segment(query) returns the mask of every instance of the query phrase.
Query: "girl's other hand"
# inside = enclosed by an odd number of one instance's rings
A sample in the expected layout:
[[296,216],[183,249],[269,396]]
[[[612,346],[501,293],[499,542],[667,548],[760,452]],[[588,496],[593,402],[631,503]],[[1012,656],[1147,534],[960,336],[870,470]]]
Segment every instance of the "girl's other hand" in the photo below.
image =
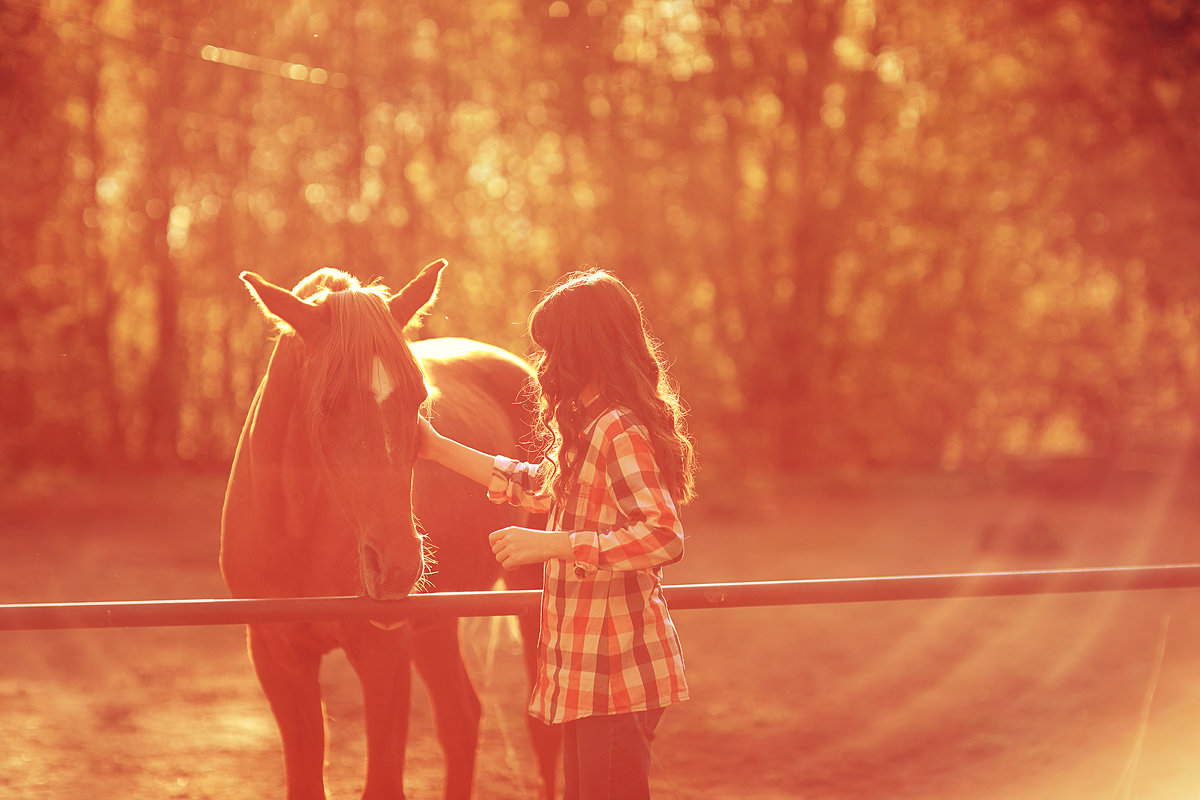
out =
[[509,527],[492,532],[488,537],[496,560],[508,571],[524,565],[540,563],[553,558],[569,559],[572,555],[569,533],[554,531],[550,532],[519,527]]

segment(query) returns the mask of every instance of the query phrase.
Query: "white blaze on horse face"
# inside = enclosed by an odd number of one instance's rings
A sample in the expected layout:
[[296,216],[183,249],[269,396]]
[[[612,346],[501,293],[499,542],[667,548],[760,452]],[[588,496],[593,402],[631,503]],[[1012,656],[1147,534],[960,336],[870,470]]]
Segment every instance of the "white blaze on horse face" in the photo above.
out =
[[[370,387],[376,401],[381,409],[385,401],[394,391],[394,387],[386,369],[380,358],[375,357],[372,366],[372,377]],[[390,458],[392,452],[392,442],[386,425],[384,425],[384,443]]]
[[376,402],[381,405],[394,392],[394,387],[383,363],[380,358],[376,357],[373,361],[372,370],[372,378],[370,387],[374,395]]

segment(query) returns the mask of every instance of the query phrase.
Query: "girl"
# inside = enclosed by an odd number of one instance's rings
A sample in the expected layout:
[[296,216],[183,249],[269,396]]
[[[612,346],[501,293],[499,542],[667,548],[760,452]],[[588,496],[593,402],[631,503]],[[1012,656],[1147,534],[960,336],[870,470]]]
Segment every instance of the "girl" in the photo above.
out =
[[563,724],[565,795],[566,800],[632,800],[649,797],[650,740],[666,705],[688,699],[681,648],[661,590],[661,568],[682,558],[684,537],[676,506],[693,498],[694,457],[680,406],[637,300],[615,276],[601,269],[568,275],[541,300],[529,318],[529,336],[540,352],[537,367],[539,410],[535,433],[546,457],[537,465],[485,454],[442,436],[423,421],[420,453],[486,486],[489,498],[549,513],[546,531],[511,526],[489,534],[496,559],[506,568],[545,561],[537,673],[529,713],[548,724]]

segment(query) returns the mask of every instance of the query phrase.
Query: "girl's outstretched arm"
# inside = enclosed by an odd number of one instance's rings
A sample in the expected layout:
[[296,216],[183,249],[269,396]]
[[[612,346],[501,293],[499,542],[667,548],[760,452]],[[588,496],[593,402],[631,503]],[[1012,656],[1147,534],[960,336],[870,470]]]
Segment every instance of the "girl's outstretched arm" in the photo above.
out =
[[435,461],[452,470],[486,487],[492,478],[495,457],[474,449],[438,433],[427,419],[422,416],[419,420],[419,442],[418,455]]

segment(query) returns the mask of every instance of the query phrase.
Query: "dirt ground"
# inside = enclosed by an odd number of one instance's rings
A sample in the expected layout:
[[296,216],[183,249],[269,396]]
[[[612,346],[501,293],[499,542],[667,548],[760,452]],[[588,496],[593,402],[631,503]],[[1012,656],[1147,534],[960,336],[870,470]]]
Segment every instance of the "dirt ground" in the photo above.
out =
[[[654,787],[657,798],[1044,800],[1175,800],[1200,796],[1200,590],[1176,590],[676,612],[693,698],[665,715],[655,746]],[[757,489],[744,504],[702,502],[687,511],[688,556],[667,574],[668,583],[756,580],[1200,561],[1200,495],[1195,482],[1160,473],[1078,486],[1028,482],[1022,487],[946,476],[797,480]],[[0,797],[14,799],[282,798],[282,769],[275,726],[245,656],[243,629],[228,626],[0,633]],[[0,603],[226,597],[216,564],[222,477],[162,476],[108,481],[26,475],[0,493]],[[475,796],[481,800],[535,797],[523,719],[524,685],[510,619],[472,619],[463,622],[465,645],[486,708]],[[356,798],[362,781],[361,696],[343,657],[329,656],[323,670],[331,738],[327,784],[334,798]],[[426,702],[417,690],[405,782],[412,800],[441,797],[441,762]]]

